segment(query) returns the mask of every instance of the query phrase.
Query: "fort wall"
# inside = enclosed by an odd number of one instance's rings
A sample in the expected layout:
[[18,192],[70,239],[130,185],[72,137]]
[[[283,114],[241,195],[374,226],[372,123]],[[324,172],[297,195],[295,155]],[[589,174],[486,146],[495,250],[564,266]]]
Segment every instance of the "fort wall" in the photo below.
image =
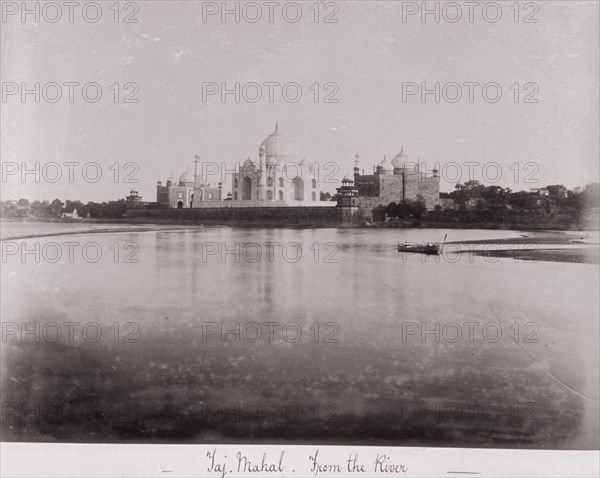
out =
[[262,224],[284,226],[304,225],[333,226],[350,225],[359,220],[357,207],[325,207],[321,206],[293,207],[286,206],[274,207],[210,207],[179,209],[168,208],[158,209],[127,209],[126,218],[150,222],[175,222],[199,224]]

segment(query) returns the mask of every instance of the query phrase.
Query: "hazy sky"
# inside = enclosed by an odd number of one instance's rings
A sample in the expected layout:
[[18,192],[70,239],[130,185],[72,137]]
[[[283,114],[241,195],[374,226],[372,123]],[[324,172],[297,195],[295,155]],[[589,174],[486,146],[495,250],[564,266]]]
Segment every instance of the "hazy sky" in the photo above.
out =
[[[95,185],[84,180],[79,166],[71,183],[63,166],[63,178],[55,184],[29,176],[24,184],[19,175],[3,178],[1,198],[106,200],[123,198],[133,186],[148,200],[155,201],[156,180],[165,180],[173,172],[178,177],[198,152],[204,160],[230,164],[257,156],[260,143],[274,128],[275,121],[309,161],[338,163],[337,179],[351,171],[355,152],[362,156],[362,167],[368,171],[386,155],[390,160],[403,146],[411,161],[420,158],[429,169],[452,162],[462,165],[464,183],[470,162],[495,162],[502,166],[500,185],[520,190],[537,186],[522,182],[527,173],[535,172],[525,163],[538,163],[538,186],[559,183],[572,187],[599,180],[598,1],[538,2],[537,23],[522,23],[529,10],[521,10],[520,22],[515,24],[510,2],[501,2],[503,16],[496,24],[485,21],[479,8],[470,24],[466,6],[459,22],[435,21],[431,15],[424,24],[416,14],[402,21],[402,2],[350,1],[338,2],[337,23],[315,23],[310,8],[315,2],[302,2],[303,17],[295,24],[284,20],[279,7],[271,24],[264,6],[261,21],[235,23],[231,15],[224,24],[216,14],[203,22],[201,1],[138,1],[137,23],[114,23],[111,2],[103,2],[103,18],[95,24],[84,21],[77,10],[72,24],[65,17],[58,23],[22,21],[14,15],[1,24],[2,83],[95,82],[101,85],[104,97],[96,104],[86,103],[76,87],[74,103],[69,103],[67,87],[58,103],[21,101],[19,95],[9,96],[2,104],[1,156],[5,170],[8,162],[46,165],[50,162],[96,162],[102,166],[102,178]],[[287,102],[276,87],[274,101],[236,102],[231,94],[224,104],[218,95],[203,103],[202,82],[240,83],[297,82],[304,91],[298,103]],[[494,104],[484,101],[479,87],[471,104],[464,86],[462,101],[435,103],[432,96],[423,104],[417,94],[403,103],[402,83],[495,82],[502,86],[503,98]],[[139,84],[138,104],[114,103],[111,84]],[[337,83],[337,104],[318,102],[314,102],[311,84]],[[517,104],[510,89],[514,82],[538,84],[537,103],[523,103],[524,90]],[[137,184],[123,184],[123,165],[128,162],[138,163]],[[110,166],[117,161],[121,168],[120,182],[115,183]],[[448,192],[454,185],[443,177],[441,189]],[[514,178],[515,162],[521,172],[518,184]],[[475,169],[475,179],[482,179],[480,167]],[[323,189],[333,191],[335,183]]]

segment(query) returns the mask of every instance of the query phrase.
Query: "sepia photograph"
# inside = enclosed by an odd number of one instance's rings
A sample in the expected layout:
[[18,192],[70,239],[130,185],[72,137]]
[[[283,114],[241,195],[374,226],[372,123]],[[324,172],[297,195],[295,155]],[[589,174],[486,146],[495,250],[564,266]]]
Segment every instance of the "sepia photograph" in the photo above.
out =
[[597,0],[400,1],[396,0],[197,1],[191,0],[0,1],[1,127],[0,262],[0,477],[336,478],[363,477],[597,477],[600,473],[600,4]]

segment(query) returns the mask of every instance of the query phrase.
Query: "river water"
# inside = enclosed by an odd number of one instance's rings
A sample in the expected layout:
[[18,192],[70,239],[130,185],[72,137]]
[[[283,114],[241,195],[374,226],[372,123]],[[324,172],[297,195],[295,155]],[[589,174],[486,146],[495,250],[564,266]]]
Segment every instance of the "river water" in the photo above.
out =
[[[518,237],[514,231],[410,229],[267,229],[200,227],[186,229],[73,234],[3,242],[2,287],[3,352],[2,357],[3,440],[32,441],[215,443],[233,442],[330,443],[557,448],[598,448],[598,265],[582,263],[540,262],[467,255],[440,258],[398,254],[397,241],[457,241]],[[3,237],[19,236],[19,224],[12,225]]]

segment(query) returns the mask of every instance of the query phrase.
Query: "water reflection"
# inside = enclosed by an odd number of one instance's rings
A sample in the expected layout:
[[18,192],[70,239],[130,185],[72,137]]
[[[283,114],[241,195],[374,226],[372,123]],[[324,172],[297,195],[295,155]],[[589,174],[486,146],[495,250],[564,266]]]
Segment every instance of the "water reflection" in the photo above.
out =
[[[424,241],[446,234],[439,230],[315,230],[201,228],[187,230],[88,236],[107,250],[117,240],[137,243],[140,261],[134,264],[115,263],[108,254],[99,262],[9,264],[3,268],[3,316],[26,322],[95,321],[106,334],[98,341],[24,343],[13,338],[3,352],[3,400],[10,402],[92,402],[103,408],[110,403],[133,403],[136,414],[114,423],[104,415],[63,421],[55,427],[20,415],[3,425],[4,440],[152,441],[195,442],[242,440],[418,444],[429,445],[589,448],[598,447],[597,415],[598,385],[597,343],[598,331],[597,267],[585,264],[516,262],[510,259],[449,262],[422,261],[418,256],[403,258],[393,248],[399,240]],[[112,324],[139,323],[141,341],[134,343],[115,342]],[[509,236],[511,231],[452,231],[454,241]],[[241,251],[251,243],[263,246],[261,261],[249,260]],[[283,255],[283,244],[299,243],[303,254],[297,261]],[[261,327],[262,339],[254,343],[243,334],[257,331],[252,322]],[[332,262],[325,262],[324,244],[336,244]],[[302,329],[297,341],[294,327],[282,332],[292,322]],[[266,243],[277,243],[269,261]],[[492,341],[498,326],[502,336]],[[462,334],[456,341],[456,325]]]

